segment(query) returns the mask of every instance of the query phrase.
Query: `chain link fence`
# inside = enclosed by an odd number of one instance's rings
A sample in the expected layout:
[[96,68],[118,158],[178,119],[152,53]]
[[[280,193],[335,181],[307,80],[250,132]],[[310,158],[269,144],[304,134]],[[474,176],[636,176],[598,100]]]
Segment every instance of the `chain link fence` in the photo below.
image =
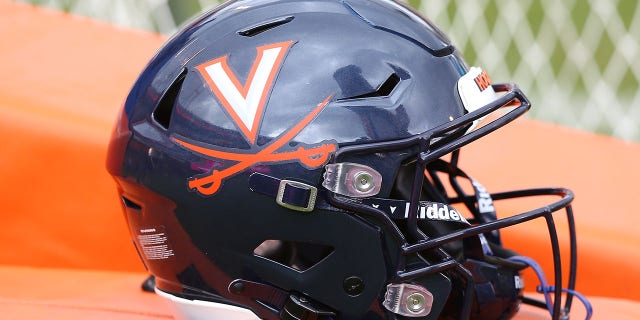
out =
[[[483,66],[495,81],[515,82],[527,93],[534,105],[529,117],[613,136],[627,140],[640,141],[640,6],[637,0],[409,0],[408,3],[423,13],[443,29],[463,53],[469,65]],[[219,3],[214,0],[21,0],[28,2],[113,22],[119,24],[169,34],[175,31],[177,26],[199,12]]]

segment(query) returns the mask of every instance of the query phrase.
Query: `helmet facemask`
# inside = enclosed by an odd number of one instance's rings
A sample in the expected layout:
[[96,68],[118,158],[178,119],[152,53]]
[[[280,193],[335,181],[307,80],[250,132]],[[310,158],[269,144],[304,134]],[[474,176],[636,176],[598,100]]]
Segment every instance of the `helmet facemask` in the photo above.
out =
[[[569,289],[573,289],[575,282],[575,233],[570,203],[574,195],[567,189],[532,189],[492,194],[458,167],[461,147],[486,135],[512,121],[528,110],[530,105],[527,99],[515,85],[501,84],[492,86],[500,95],[498,99],[463,116],[423,134],[399,141],[384,142],[340,148],[331,163],[336,163],[355,154],[395,151],[402,148],[417,151],[400,166],[389,199],[364,198],[356,200],[330,192],[329,197],[331,204],[377,220],[394,235],[403,251],[392,283],[415,283],[421,276],[441,272],[463,284],[458,291],[453,290],[444,309],[446,314],[455,314],[461,318],[489,319],[514,316],[520,300],[536,305],[545,303],[520,296],[524,285],[519,272],[529,265],[515,258],[519,254],[502,246],[499,229],[542,217],[546,219],[551,239],[555,271],[555,287],[562,288],[560,249],[552,214],[564,208],[570,225],[571,252]],[[492,201],[543,195],[558,195],[562,199],[544,207],[506,218],[498,219]],[[554,312],[560,313],[561,293],[559,289],[554,291]],[[468,220],[455,208],[466,209]],[[410,255],[418,255],[425,264],[415,263],[416,258]],[[403,307],[388,303],[388,308],[397,310]],[[565,301],[565,308],[571,305],[571,294]],[[385,206],[396,208],[380,210]]]

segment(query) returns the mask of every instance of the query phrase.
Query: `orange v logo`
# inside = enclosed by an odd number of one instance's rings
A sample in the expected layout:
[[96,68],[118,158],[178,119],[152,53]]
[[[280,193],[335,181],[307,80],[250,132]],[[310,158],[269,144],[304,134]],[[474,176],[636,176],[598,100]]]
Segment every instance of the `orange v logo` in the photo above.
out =
[[223,106],[250,143],[255,144],[256,138],[265,104],[277,73],[282,65],[282,61],[293,41],[289,41],[257,47],[257,55],[245,84],[241,84],[227,63],[227,56],[220,57],[196,67],[205,79]]
[[[275,77],[282,65],[284,57],[294,41],[290,41],[257,47],[258,53],[245,84],[241,84],[227,64],[227,56],[220,57],[196,67],[202,75],[224,108],[250,143],[254,146],[267,100],[274,83]],[[190,142],[178,137],[171,137],[174,142],[191,151],[210,158],[232,161],[236,163],[222,169],[215,169],[206,174],[191,177],[188,182],[189,188],[205,196],[212,195],[218,191],[224,180],[260,163],[297,162],[310,169],[318,168],[327,163],[331,154],[337,150],[336,142],[327,142],[310,146],[301,145],[294,149],[286,147],[324,108],[329,102],[332,95],[329,95],[292,127],[271,141],[262,146],[254,153],[225,151],[196,142]]]

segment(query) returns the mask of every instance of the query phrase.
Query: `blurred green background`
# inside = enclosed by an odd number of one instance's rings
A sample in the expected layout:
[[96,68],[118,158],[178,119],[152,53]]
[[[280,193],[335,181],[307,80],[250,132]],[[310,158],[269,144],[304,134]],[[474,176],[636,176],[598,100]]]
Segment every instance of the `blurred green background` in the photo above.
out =
[[[515,82],[527,93],[534,105],[529,117],[613,136],[626,140],[640,141],[640,6],[636,0],[410,0],[409,4],[439,25],[461,51],[470,65],[483,66],[496,82]],[[20,0],[31,3],[91,17],[124,26],[168,34],[173,33],[180,25],[193,16],[218,4],[217,0]]]

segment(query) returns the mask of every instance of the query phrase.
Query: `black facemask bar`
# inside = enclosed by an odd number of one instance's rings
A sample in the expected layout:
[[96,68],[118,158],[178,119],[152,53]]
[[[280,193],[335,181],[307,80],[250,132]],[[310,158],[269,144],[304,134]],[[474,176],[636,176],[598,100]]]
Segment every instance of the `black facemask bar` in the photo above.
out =
[[[560,247],[553,216],[554,212],[565,209],[570,233],[570,274],[567,288],[574,290],[576,278],[577,247],[575,227],[572,210],[570,204],[574,197],[572,191],[561,188],[547,188],[543,189],[530,189],[490,194],[495,201],[524,197],[558,195],[561,199],[546,206],[506,218],[476,225],[433,238],[429,238],[418,228],[418,215],[409,213],[405,235],[396,224],[384,211],[329,191],[327,199],[333,206],[375,218],[386,228],[400,244],[401,249],[398,266],[391,276],[390,282],[405,282],[427,275],[452,270],[458,273],[467,283],[464,294],[465,298],[459,315],[459,319],[468,319],[473,302],[474,292],[474,280],[471,272],[441,248],[445,244],[544,217],[549,231],[554,265],[554,290],[553,319],[559,319],[562,311],[567,313],[571,306],[572,295],[568,294],[563,309],[561,305],[562,287],[562,273]],[[500,98],[485,106],[422,134],[399,140],[340,147],[330,163],[340,163],[346,158],[354,155],[405,150],[417,147],[416,165],[408,212],[418,212],[425,176],[425,169],[428,164],[492,132],[514,120],[529,110],[530,102],[515,84],[494,84],[494,91],[504,93]],[[406,269],[406,256],[427,251],[438,260],[425,267]],[[462,134],[474,121],[479,120],[497,111],[506,109],[514,107],[505,114],[472,131]],[[522,302],[546,308],[545,302],[523,297]],[[475,200],[467,196],[449,199],[453,203],[459,202],[468,203]]]

